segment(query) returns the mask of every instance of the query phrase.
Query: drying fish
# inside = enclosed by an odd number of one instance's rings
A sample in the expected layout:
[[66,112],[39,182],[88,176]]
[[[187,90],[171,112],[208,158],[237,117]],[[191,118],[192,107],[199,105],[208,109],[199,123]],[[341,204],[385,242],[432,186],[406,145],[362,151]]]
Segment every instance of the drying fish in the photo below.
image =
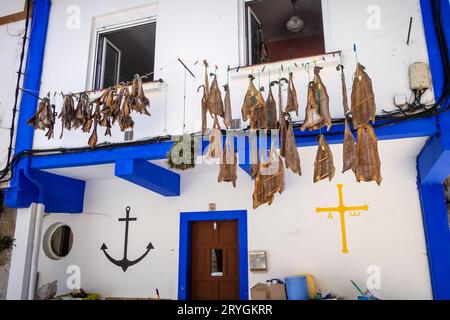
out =
[[202,125],[202,134],[204,134],[206,132],[207,128],[207,114],[208,110],[207,103],[207,91],[205,85],[201,85],[197,90],[198,93],[203,87],[203,96],[201,101],[201,105]]
[[358,128],[356,149],[357,157],[355,168],[355,174],[358,182],[367,182],[376,181],[378,185],[381,185],[382,180],[381,171],[381,163],[378,151],[378,141],[373,128],[370,124],[365,124]]
[[84,123],[83,128],[83,132],[85,133],[89,133],[91,130],[93,122],[93,103],[88,103],[90,104],[86,105],[83,111]]
[[55,106],[51,105],[50,98],[50,93],[48,96],[42,99],[39,104],[38,109],[36,113],[27,123],[32,126],[36,129],[43,130],[47,130],[46,137],[50,140],[54,135],[55,114],[54,110]]
[[207,160],[215,158],[221,158],[222,154],[222,135],[220,125],[217,116],[214,117],[214,122],[213,127],[210,134],[210,141],[205,157]]
[[206,60],[203,61],[205,68],[205,77],[204,84],[200,86],[197,90],[198,93],[202,87],[203,89],[203,96],[201,102],[202,133],[203,134],[206,132],[207,128],[207,117],[208,107],[207,105],[209,93],[209,85],[208,68],[208,64]]
[[279,115],[280,147],[280,153],[281,157],[285,157],[286,138],[287,130],[287,126],[284,115],[282,99],[282,84],[283,82],[288,83],[288,80],[285,78],[283,78],[276,82],[274,82],[278,84],[278,89],[279,111]]
[[256,178],[257,175],[259,171],[260,165],[260,161],[258,152],[257,137],[257,131],[255,130],[250,130],[249,140],[250,150],[250,174],[252,178]]
[[267,117],[266,115],[267,123],[267,129],[271,130],[272,129],[278,129],[277,114],[276,102],[275,100],[272,91],[272,87],[276,84],[273,81],[270,85],[268,97],[266,101],[266,111]]
[[227,84],[223,86],[225,91],[224,106],[224,123],[227,129],[230,129],[232,126],[232,113],[231,102],[230,89],[228,84]]
[[96,104],[96,109],[93,116],[93,124],[94,126],[93,131],[89,139],[88,143],[90,147],[94,148],[97,144],[98,140],[98,136],[97,131],[101,116],[100,113],[100,104]]
[[317,65],[314,69],[314,75],[315,73],[314,81],[317,86],[316,94],[315,96],[317,104],[319,107],[319,114],[323,117],[323,121],[322,126],[326,126],[329,131],[332,125],[332,120],[329,108],[329,96],[326,88],[321,79],[320,74],[322,67],[317,67]]
[[295,173],[301,176],[302,175],[300,162],[300,158],[296,143],[295,137],[294,135],[293,124],[290,118],[289,114],[286,114],[288,118],[288,127],[286,135],[285,154],[285,159],[286,169],[290,169]]
[[244,122],[248,120],[250,118],[253,107],[258,103],[257,98],[258,94],[258,90],[256,88],[253,83],[254,78],[251,74],[249,77],[249,86],[245,97],[244,102],[242,109],[242,119]]
[[288,85],[288,89],[287,102],[285,110],[286,114],[287,113],[295,112],[298,117],[298,111],[299,107],[298,100],[297,92],[293,81],[293,73],[290,73]]
[[309,82],[308,88],[306,114],[305,120],[301,128],[301,131],[305,131],[307,128],[311,131],[319,130],[324,120],[320,113],[320,109],[315,97],[317,90],[317,84],[314,82]]
[[221,92],[218,84],[217,77],[218,76],[214,75],[214,79],[212,83],[211,82],[211,87],[209,93],[207,103],[208,109],[211,115],[212,116],[224,117],[224,110]]
[[234,187],[236,187],[237,175],[237,158],[234,149],[232,138],[231,136],[227,136],[225,143],[225,146],[220,166],[220,170],[218,180],[218,182],[232,182]]
[[327,178],[331,181],[334,177],[335,173],[335,169],[333,161],[333,156],[330,148],[323,134],[320,138],[320,143],[318,149],[314,166],[314,183],[316,183]]
[[141,114],[144,114],[150,116],[150,112],[146,109],[150,107],[150,102],[149,100],[145,95],[143,87],[142,79],[137,73],[134,77],[130,96],[131,102],[131,109]]
[[134,121],[131,117],[131,108],[130,93],[128,89],[128,87],[124,87],[121,91],[119,95],[121,94],[123,95],[120,108],[118,119],[120,128],[122,132],[124,132],[129,129],[133,129],[134,125]]
[[352,109],[353,125],[355,129],[370,122],[370,121],[375,122],[376,111],[376,107],[375,98],[372,85],[372,81],[365,71],[365,68],[360,64],[358,64],[354,77],[354,80],[352,92]]
[[84,126],[86,120],[85,117],[85,111],[89,106],[90,100],[89,102],[89,97],[86,93],[82,93],[79,97],[77,106],[75,112],[75,117],[73,123],[73,129],[77,129]]
[[352,131],[351,132],[347,119],[345,122],[345,129],[343,147],[343,173],[344,173],[349,170],[355,170],[355,167],[357,159],[355,140]]
[[276,151],[273,143],[270,153],[268,161],[261,163],[259,172],[256,178],[253,196],[253,208],[255,209],[264,204],[272,205],[276,193],[282,193],[285,189],[285,177],[283,161],[280,155]]
[[348,101],[347,87],[345,78],[344,67],[343,65],[339,65],[335,68],[338,69],[336,70],[341,72],[342,91],[343,97],[344,116],[348,119],[350,115],[350,111]]
[[64,129],[71,130],[72,128],[72,123],[75,117],[74,101],[72,93],[67,95],[63,95],[64,99],[63,103],[62,110],[59,116],[59,119],[61,119],[62,125],[62,130],[60,138],[62,138],[63,137]]
[[250,114],[250,128],[253,130],[266,129],[267,127],[267,117],[266,104],[262,94],[263,87],[257,92],[256,97],[256,104],[253,105]]
[[356,149],[355,140],[349,124],[349,118],[350,112],[348,103],[347,88],[345,79],[344,66],[339,64],[336,69],[341,72],[342,89],[343,99],[343,103],[345,118],[346,118],[345,123],[345,127],[343,147],[343,173],[349,170],[354,170],[356,162]]

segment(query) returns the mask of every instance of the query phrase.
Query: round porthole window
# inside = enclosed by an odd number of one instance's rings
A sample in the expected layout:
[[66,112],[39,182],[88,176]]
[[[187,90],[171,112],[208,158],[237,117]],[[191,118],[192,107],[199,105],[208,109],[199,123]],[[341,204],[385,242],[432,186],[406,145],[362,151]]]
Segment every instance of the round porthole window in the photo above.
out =
[[47,256],[51,259],[55,260],[59,260],[67,256],[70,252],[72,247],[73,241],[73,234],[71,229],[68,225],[61,223],[57,223],[48,228],[44,236],[44,251]]

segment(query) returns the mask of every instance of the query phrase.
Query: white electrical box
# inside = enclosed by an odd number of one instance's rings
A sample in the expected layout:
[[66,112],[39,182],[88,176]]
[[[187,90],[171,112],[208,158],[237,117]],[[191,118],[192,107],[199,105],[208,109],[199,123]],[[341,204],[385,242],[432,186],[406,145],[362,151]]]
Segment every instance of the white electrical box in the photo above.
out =
[[410,66],[410,81],[411,89],[414,90],[423,90],[431,88],[431,81],[429,69],[427,64],[425,63],[416,63]]

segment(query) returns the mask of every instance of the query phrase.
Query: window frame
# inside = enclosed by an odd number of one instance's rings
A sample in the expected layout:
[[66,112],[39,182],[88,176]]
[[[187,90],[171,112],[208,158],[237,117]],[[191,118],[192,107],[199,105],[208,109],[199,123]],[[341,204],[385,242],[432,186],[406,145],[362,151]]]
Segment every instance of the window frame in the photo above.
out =
[[[249,2],[252,2],[256,0],[239,0],[238,13],[238,19],[239,41],[238,45],[239,51],[239,64],[242,66],[251,66],[249,59],[248,46],[249,41],[248,37],[247,26],[247,19],[248,19],[246,7]],[[331,26],[330,22],[329,1],[331,0],[321,0],[322,10],[323,32],[324,37],[325,53],[332,52],[334,51],[331,45]]]
[[[129,9],[118,12],[107,13],[109,14],[94,17],[91,26],[89,54],[85,82],[85,90],[90,91],[94,90],[95,86],[96,69],[98,49],[98,43],[100,38],[100,34],[113,31],[141,25],[148,23],[158,23],[158,14],[159,6],[157,2],[155,2],[145,6]],[[157,52],[158,32],[156,29],[155,50],[155,69],[157,64]]]
[[[107,46],[110,46],[117,54],[117,63],[116,78],[118,83],[120,79],[121,63],[121,61],[122,51],[109,40],[105,37],[103,38],[102,51],[102,61],[101,65],[100,70],[97,70],[99,65],[95,64],[96,71],[95,69],[94,73],[95,73],[94,79],[95,77],[95,83],[97,79],[97,74],[100,72],[98,88],[104,88],[105,76],[106,58],[107,50]],[[94,83],[94,88],[98,86]]]

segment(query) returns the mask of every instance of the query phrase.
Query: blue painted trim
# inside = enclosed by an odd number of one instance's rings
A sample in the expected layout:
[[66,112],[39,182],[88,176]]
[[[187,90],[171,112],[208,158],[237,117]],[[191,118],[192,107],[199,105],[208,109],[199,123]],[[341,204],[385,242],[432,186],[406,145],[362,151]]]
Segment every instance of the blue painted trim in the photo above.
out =
[[178,300],[188,300],[190,290],[189,286],[190,270],[190,241],[191,233],[190,226],[192,222],[199,221],[211,221],[234,220],[238,220],[239,244],[239,262],[240,284],[240,300],[249,300],[248,291],[249,291],[248,276],[248,250],[247,227],[247,211],[212,211],[210,212],[203,212],[181,213],[180,216],[180,229],[179,262],[178,293]]
[[13,178],[15,187],[8,188],[5,192],[5,203],[7,207],[14,208],[27,208],[33,203],[43,203],[47,213],[81,213],[83,210],[85,186],[85,181],[70,178],[36,170],[31,170],[26,166],[29,162],[29,158],[25,158],[17,167]]
[[167,197],[180,196],[180,175],[169,170],[143,160],[131,159],[123,160],[116,161],[115,172],[116,176],[147,189]]
[[[433,293],[434,298],[438,300],[445,300],[450,299],[450,235],[444,191],[442,183],[450,173],[450,116],[448,112],[438,117],[438,133],[427,142],[417,159],[418,183],[429,262]],[[435,30],[432,5],[436,1],[440,1],[441,9],[441,19],[444,25],[447,44],[449,44],[450,19],[448,19],[450,12],[450,5],[448,0],[421,0],[420,2],[430,64],[436,101],[440,99],[444,88],[444,72],[442,60],[442,54],[439,47]]]
[[430,139],[422,150],[418,157],[418,171],[421,184],[442,184],[450,174],[450,134],[445,135],[438,135]]
[[32,157],[31,164],[32,169],[42,170],[60,168],[77,167],[110,164],[122,160],[136,159],[145,160],[155,160],[166,159],[169,151],[173,144],[173,142],[163,142],[144,145],[112,148],[99,150],[95,149],[88,151],[54,155],[36,156]]
[[445,201],[445,197],[443,184],[424,185],[419,183],[418,187],[420,196],[428,256],[433,295],[436,300],[450,300],[450,233],[448,224],[447,207]]
[[[422,16],[427,45],[430,68],[432,74],[434,91],[436,100],[438,100],[442,95],[444,83],[444,73],[442,59],[442,54],[438,42],[434,24],[432,4],[433,0],[420,0]],[[442,19],[444,27],[447,31],[446,38],[449,43],[449,37],[450,23],[448,18],[450,13],[449,4],[449,0],[436,0],[441,1]]]
[[[24,88],[32,92],[40,92],[40,84],[42,72],[49,17],[51,4],[51,0],[34,0],[33,7],[30,37],[25,74],[23,85]],[[15,148],[15,155],[26,150],[31,150],[33,146],[34,128],[26,123],[35,113],[37,109],[38,99],[30,94],[23,93],[20,105],[20,111],[17,128]]]

